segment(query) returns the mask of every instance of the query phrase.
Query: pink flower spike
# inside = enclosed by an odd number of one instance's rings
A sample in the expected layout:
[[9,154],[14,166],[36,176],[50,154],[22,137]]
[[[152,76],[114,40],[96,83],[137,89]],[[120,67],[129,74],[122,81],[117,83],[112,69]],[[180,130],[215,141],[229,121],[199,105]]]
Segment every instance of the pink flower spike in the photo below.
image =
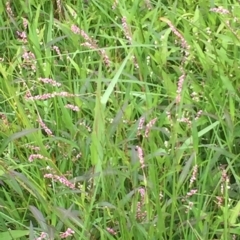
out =
[[55,50],[60,59],[63,60],[59,47],[55,46],[53,46],[53,50]]
[[23,43],[27,43],[27,37],[26,32],[20,32],[18,31],[16,32],[19,38]]
[[110,66],[111,63],[109,58],[105,50],[104,49],[100,49],[99,51],[101,56],[102,56],[104,62],[107,67],[111,67]]
[[138,189],[138,191],[141,197],[141,200],[137,202],[136,217],[139,220],[141,220],[146,217],[146,211],[142,211],[144,210],[142,209],[144,205],[145,195],[145,189],[142,187]]
[[132,41],[132,39],[129,27],[128,26],[126,17],[123,17],[122,20],[123,31],[126,38],[129,42],[130,44]]
[[196,194],[198,190],[196,189],[192,189],[191,191],[187,193],[187,197],[190,197]]
[[136,151],[137,149],[138,156],[142,170],[145,166],[143,152],[142,148],[138,146],[136,146]]
[[146,138],[148,138],[150,130],[156,122],[157,120],[157,118],[152,119],[146,126],[145,135]]
[[181,100],[181,95],[184,81],[186,77],[185,73],[183,72],[181,76],[179,78],[178,83],[177,94],[176,99],[176,103],[179,104]]
[[34,240],[42,240],[47,239],[48,235],[46,234],[48,233],[42,232],[40,236],[41,237],[39,237]]
[[60,87],[61,85],[61,83],[59,83],[52,79],[48,78],[39,78],[40,81],[44,83],[49,84],[53,86]]
[[69,236],[73,236],[73,235],[75,232],[70,228],[68,228],[65,232],[61,233],[60,237],[63,239],[69,237]]
[[145,121],[145,119],[146,118],[142,117],[139,119],[138,130],[137,128],[138,132],[137,130],[137,135],[138,137],[141,133],[142,128],[143,130],[143,125]]
[[80,111],[79,107],[71,104],[67,104],[66,106],[65,104],[65,108],[71,109],[72,111],[76,111],[76,112]]
[[195,165],[193,168],[192,176],[191,177],[190,182],[190,186],[191,188],[193,184],[196,180],[197,179],[198,165]]
[[40,151],[40,147],[32,145],[27,144],[25,147],[32,150],[36,151]]
[[31,154],[28,159],[29,162],[32,162],[36,159],[44,159],[44,156],[40,154]]
[[75,25],[72,25],[71,28],[72,32],[81,36],[86,41],[80,45],[83,46],[84,46],[90,49],[95,50],[96,50],[103,59],[104,62],[107,67],[110,67],[110,60],[105,50],[100,48],[95,40],[88,36],[89,35]]
[[221,6],[217,7],[219,8],[211,8],[210,10],[211,12],[215,12],[220,14],[224,14],[222,15],[226,14],[230,14],[230,12],[226,9],[225,9]]
[[5,7],[6,5],[6,11],[9,16],[14,17],[14,15],[11,8],[10,3],[10,1],[7,1]]
[[66,92],[58,92],[48,93],[41,95],[32,96],[30,92],[28,91],[25,96],[25,99],[28,100],[48,100],[48,99],[56,97],[56,96],[61,97],[78,97],[81,95],[77,94],[74,94]]
[[24,30],[27,30],[28,24],[28,22],[26,18],[23,18],[23,24]]
[[97,48],[97,44],[95,40],[94,40],[90,37],[86,34],[88,33],[86,33],[75,25],[72,25],[71,28],[72,32],[74,33],[82,36],[86,42],[90,43],[90,44],[95,46],[95,48]]
[[74,189],[75,187],[75,185],[65,178],[66,177],[56,175],[49,173],[50,174],[46,174],[45,173],[44,178],[51,178],[55,181],[57,181],[70,188],[70,189]]
[[138,191],[141,197],[142,202],[143,201],[145,196],[145,189],[142,187],[138,189]]
[[112,228],[107,227],[106,230],[112,235],[117,235],[116,231]]
[[34,96],[33,97],[29,91],[28,91],[25,96],[25,99],[28,100],[45,100],[55,97],[55,95],[53,94],[48,93],[46,94]]
[[75,34],[80,34],[80,30],[76,25],[72,25],[71,27],[71,31]]
[[40,117],[39,117],[38,121],[43,130],[45,131],[48,136],[53,136],[52,131],[48,128]]

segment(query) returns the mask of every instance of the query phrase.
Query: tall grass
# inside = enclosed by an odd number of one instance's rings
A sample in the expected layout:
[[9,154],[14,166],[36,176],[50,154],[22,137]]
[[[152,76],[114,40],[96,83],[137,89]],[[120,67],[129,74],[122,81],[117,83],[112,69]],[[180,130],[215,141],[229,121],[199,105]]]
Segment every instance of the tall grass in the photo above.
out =
[[0,169],[0,239],[127,239],[177,239],[239,239],[240,186],[239,145],[240,134],[239,115],[239,75],[240,37],[239,33],[240,15],[239,1],[223,1],[220,5],[211,1],[80,1],[66,0],[46,1],[21,0],[0,2],[0,37],[1,41],[0,56]]

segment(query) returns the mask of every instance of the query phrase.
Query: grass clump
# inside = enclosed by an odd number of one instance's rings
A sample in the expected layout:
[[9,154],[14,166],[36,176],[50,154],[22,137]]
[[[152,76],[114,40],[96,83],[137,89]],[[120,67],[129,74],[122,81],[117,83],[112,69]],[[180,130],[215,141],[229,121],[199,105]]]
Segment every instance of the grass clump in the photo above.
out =
[[206,2],[202,3],[158,1],[39,1],[19,1],[3,2],[1,8],[0,93],[0,162],[0,239],[6,239],[176,239],[238,239],[240,202],[239,193],[239,102],[239,37],[238,26],[240,21],[238,1],[222,6]]

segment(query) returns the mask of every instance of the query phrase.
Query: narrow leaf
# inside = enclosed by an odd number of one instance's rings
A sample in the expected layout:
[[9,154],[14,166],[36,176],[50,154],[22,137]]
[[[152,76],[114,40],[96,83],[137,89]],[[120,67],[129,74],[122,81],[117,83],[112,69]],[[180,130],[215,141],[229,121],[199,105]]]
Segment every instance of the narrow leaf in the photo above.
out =
[[124,60],[122,64],[119,68],[116,74],[110,83],[107,89],[101,99],[101,103],[105,106],[110,96],[114,89],[115,85],[116,85],[123,70],[127,62],[130,58],[132,54],[132,51],[130,51],[128,55]]

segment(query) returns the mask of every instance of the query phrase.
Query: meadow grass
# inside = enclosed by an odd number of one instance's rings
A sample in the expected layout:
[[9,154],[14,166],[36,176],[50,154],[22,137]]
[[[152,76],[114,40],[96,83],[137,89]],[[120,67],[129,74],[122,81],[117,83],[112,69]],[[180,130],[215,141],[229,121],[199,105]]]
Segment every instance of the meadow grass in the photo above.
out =
[[240,93],[240,67],[240,34],[238,30],[240,25],[240,10],[239,1],[142,1],[125,1],[121,0],[91,1],[57,0],[1,1],[0,10],[0,164],[0,239],[94,239],[180,240],[240,239],[239,221],[240,203],[239,154],[240,130],[239,119]]

